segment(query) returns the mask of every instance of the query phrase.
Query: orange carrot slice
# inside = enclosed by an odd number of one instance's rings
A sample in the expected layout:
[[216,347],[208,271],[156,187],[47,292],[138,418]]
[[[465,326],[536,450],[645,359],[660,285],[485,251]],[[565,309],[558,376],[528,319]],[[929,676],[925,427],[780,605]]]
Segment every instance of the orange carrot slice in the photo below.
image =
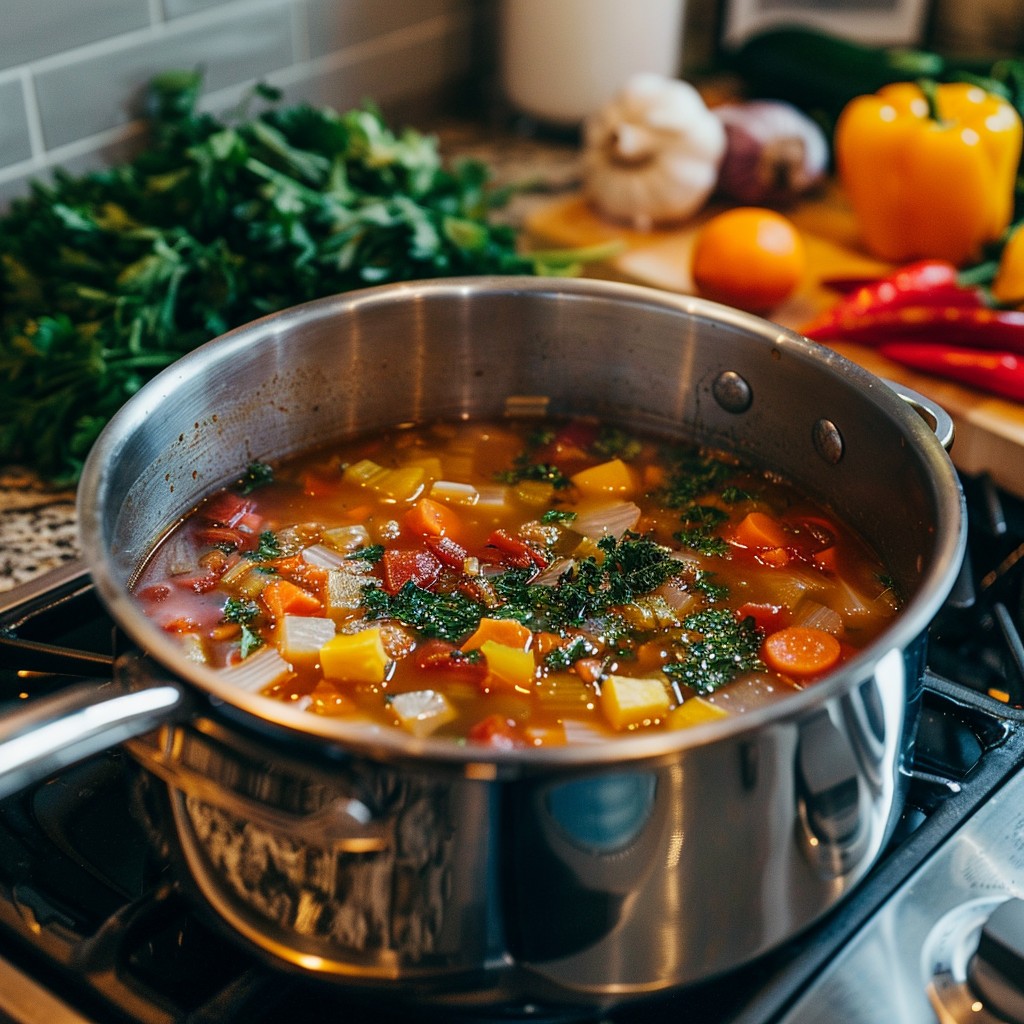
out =
[[765,639],[762,650],[762,656],[767,666],[783,675],[800,678],[807,678],[821,675],[838,663],[841,653],[840,643],[834,636],[822,630],[804,626],[790,626],[771,634]]

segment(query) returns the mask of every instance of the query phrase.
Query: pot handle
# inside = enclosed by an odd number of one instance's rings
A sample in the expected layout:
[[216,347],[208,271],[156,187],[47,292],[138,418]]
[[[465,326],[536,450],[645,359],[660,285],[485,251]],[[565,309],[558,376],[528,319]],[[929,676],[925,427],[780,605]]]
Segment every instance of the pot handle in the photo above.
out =
[[954,439],[955,429],[952,418],[942,407],[918,392],[900,383],[884,378],[884,383],[892,390],[918,414],[935,434],[943,448],[948,452],[952,447]]
[[149,731],[182,711],[186,702],[186,694],[180,686],[164,680],[150,687],[128,689],[118,682],[98,681],[75,684],[54,695],[35,698],[28,705],[0,714],[0,800],[36,783],[41,782],[55,772],[124,741]]

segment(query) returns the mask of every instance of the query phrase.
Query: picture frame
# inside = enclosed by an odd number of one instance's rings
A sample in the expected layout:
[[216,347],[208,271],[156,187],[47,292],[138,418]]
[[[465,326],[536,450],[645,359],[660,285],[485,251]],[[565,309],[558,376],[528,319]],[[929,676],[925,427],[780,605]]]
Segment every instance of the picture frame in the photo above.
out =
[[932,0],[723,0],[720,23],[719,44],[724,52],[734,51],[753,35],[773,28],[786,27],[801,27],[821,31],[871,46],[920,46],[924,44],[930,22]]

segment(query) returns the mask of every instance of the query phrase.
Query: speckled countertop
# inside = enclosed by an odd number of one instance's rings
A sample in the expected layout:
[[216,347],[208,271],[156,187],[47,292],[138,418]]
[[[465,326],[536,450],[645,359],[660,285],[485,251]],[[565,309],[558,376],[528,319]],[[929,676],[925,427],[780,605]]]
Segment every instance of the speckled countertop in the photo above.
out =
[[[0,591],[9,591],[79,556],[74,490],[53,490],[26,468],[0,465]],[[544,138],[530,131],[528,125],[515,129],[488,129],[472,123],[445,123],[436,129],[443,157],[450,160],[465,156],[484,160],[492,170],[495,185],[530,183],[531,188],[515,194],[508,206],[501,211],[500,218],[514,224],[521,223],[532,204],[550,200],[551,196],[577,187],[579,175],[579,149],[574,144]]]

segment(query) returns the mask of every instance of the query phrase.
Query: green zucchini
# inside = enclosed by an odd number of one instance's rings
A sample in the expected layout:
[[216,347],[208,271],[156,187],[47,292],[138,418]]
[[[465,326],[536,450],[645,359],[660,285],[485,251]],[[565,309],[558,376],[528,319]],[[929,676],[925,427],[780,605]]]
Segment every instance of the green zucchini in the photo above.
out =
[[873,92],[891,82],[943,77],[947,70],[945,58],[935,53],[907,47],[892,48],[870,46],[812,29],[796,27],[780,27],[752,36],[726,57],[726,67],[741,78],[751,98],[770,98],[788,101],[831,125],[845,104],[858,95]]

